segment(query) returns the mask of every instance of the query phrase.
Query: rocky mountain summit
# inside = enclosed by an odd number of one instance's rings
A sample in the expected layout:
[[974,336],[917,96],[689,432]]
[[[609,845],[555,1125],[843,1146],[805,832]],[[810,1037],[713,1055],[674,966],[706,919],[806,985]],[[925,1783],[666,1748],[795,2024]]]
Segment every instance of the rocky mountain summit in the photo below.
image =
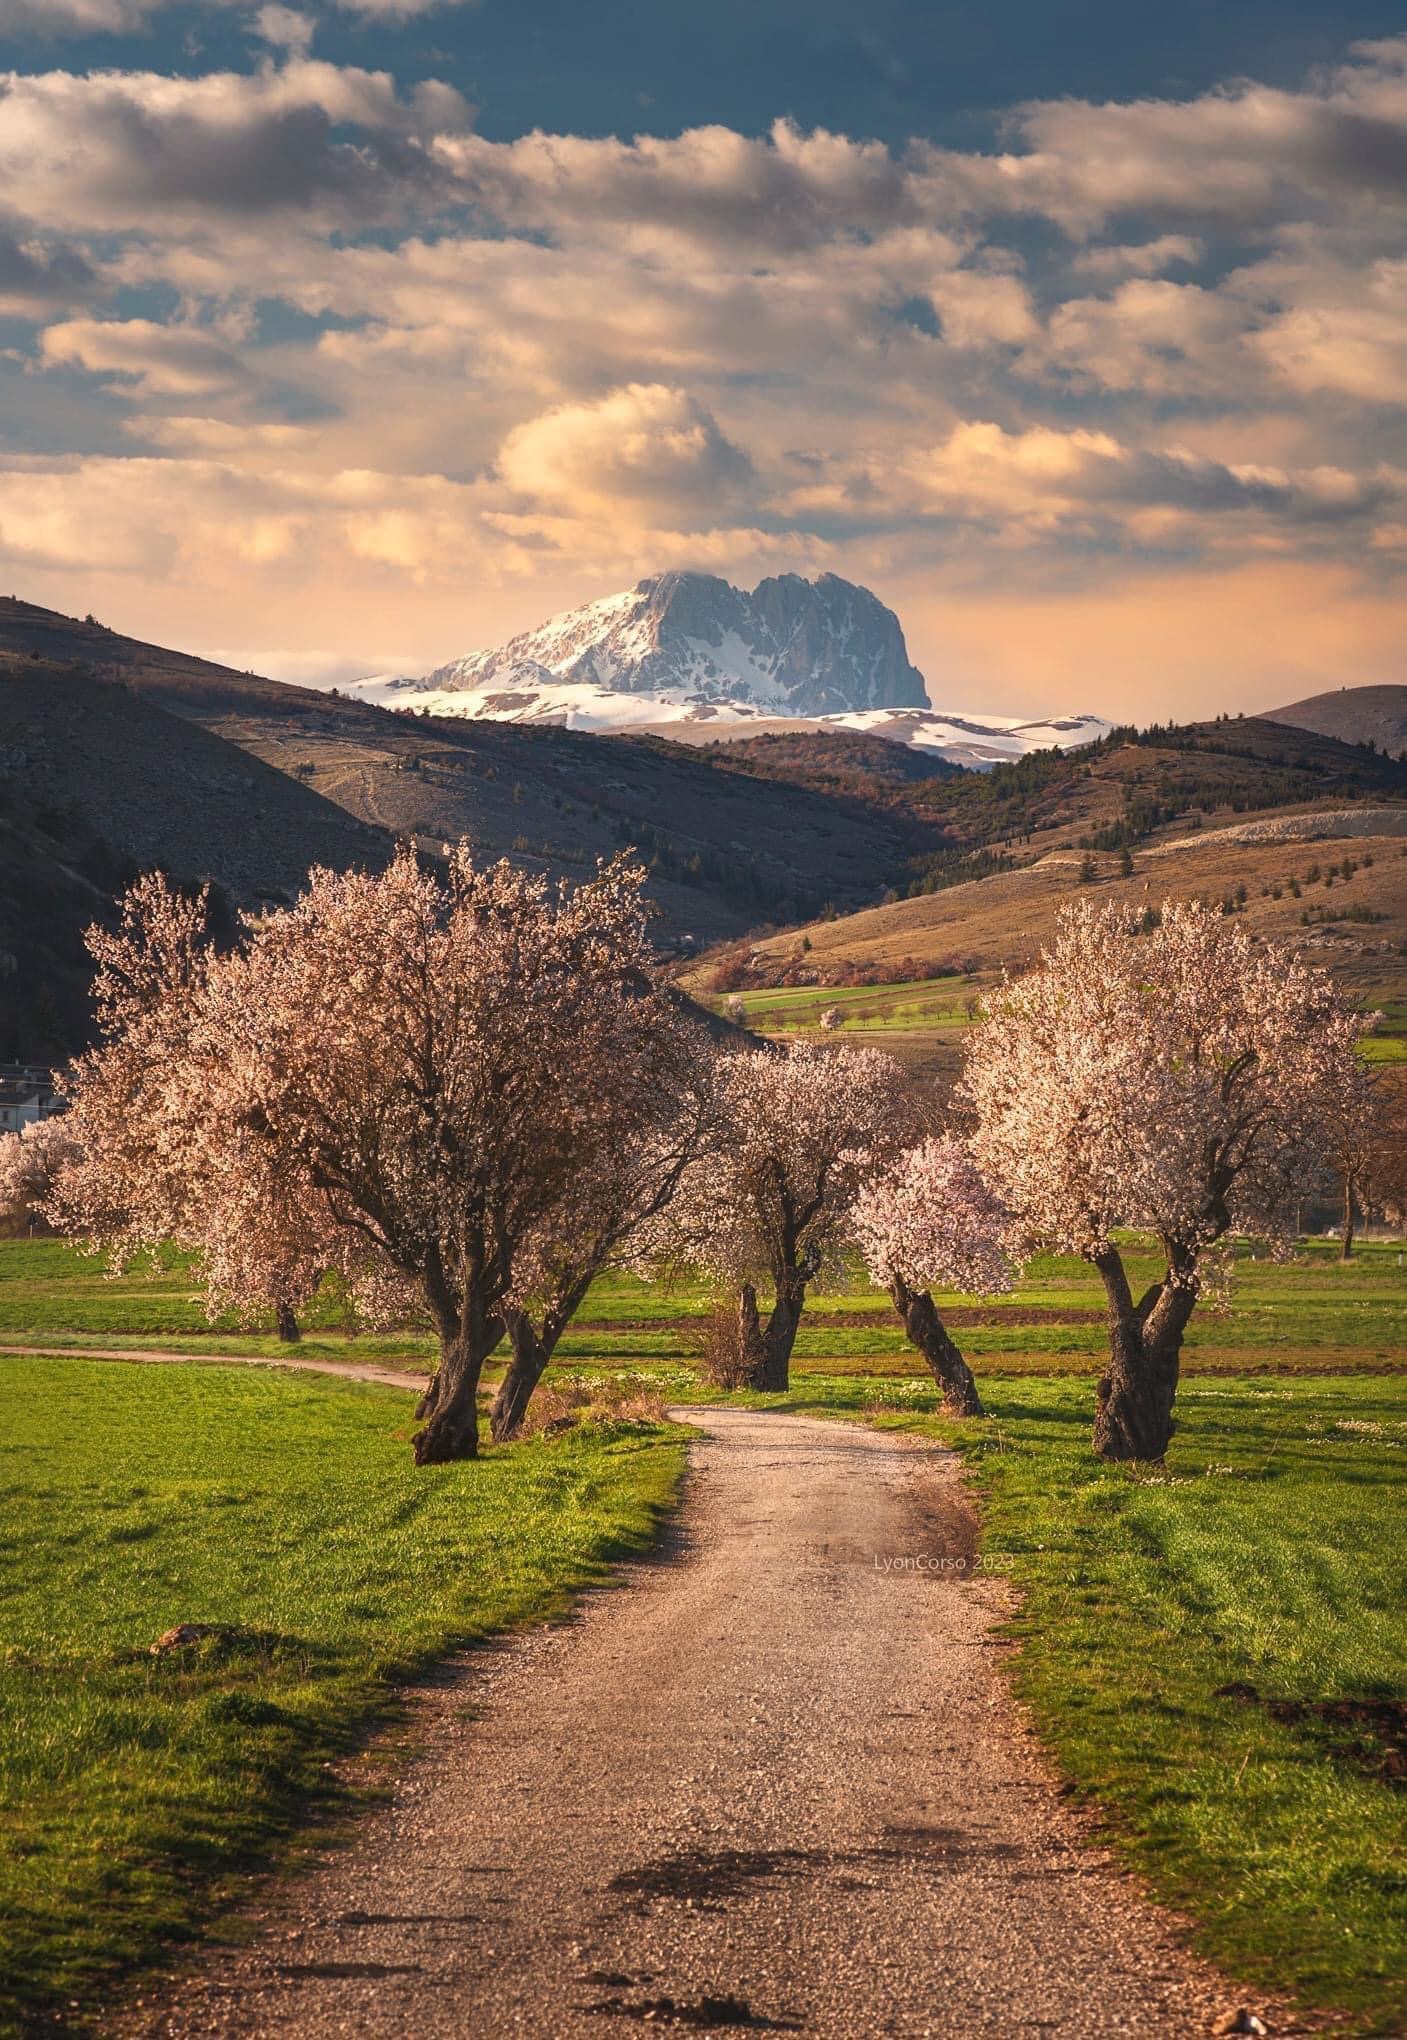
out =
[[556,617],[494,649],[467,654],[418,677],[374,676],[346,690],[356,699],[433,716],[536,724],[612,733],[652,730],[681,741],[729,740],[767,729],[850,730],[908,745],[978,769],[1037,748],[1086,744],[1108,731],[1103,719],[1086,715],[1036,719],[972,716],[930,708],[924,675],[910,662],[900,621],[870,590],[828,573],[811,582],[794,573],[765,578],[750,593],[706,573],[670,572]]
[[829,573],[812,582],[791,573],[764,579],[749,593],[706,573],[670,572],[557,617],[496,647],[457,659],[420,678],[363,683],[362,691],[389,702],[415,693],[497,695],[566,687],[665,700],[678,709],[694,708],[703,717],[726,706],[790,717],[819,717],[842,711],[928,707],[924,678],[910,662],[899,620],[872,592]]
[[845,710],[928,706],[923,675],[910,663],[898,618],[868,590],[827,573],[813,582],[791,573],[763,579],[749,594],[710,574],[673,572],[641,580],[634,588],[556,618],[496,650],[473,654],[426,675],[426,685],[446,689],[521,685],[529,668],[543,681],[585,682],[614,692],[643,695],[680,692],[703,704],[724,700],[753,704],[789,716],[818,716]]

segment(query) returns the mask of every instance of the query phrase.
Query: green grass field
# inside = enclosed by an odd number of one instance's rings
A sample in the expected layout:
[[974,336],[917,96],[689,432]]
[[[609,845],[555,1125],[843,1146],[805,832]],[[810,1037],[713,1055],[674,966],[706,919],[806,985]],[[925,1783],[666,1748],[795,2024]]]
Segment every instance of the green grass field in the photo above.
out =
[[[1367,1241],[1348,1266],[1339,1262],[1334,1241],[1312,1241],[1294,1262],[1280,1264],[1242,1252],[1229,1311],[1220,1317],[1204,1309],[1194,1317],[1187,1348],[1188,1371],[1238,1371],[1265,1366],[1320,1371],[1391,1366],[1407,1349],[1407,1251],[1398,1243]],[[178,1351],[283,1352],[273,1334],[208,1323],[190,1268],[175,1258],[165,1268],[109,1279],[100,1261],[59,1240],[0,1241],[0,1345],[139,1346]],[[948,1295],[944,1303],[980,1313],[983,1322],[959,1324],[958,1339],[979,1373],[1095,1373],[1103,1355],[1103,1294],[1093,1270],[1079,1260],[1044,1257],[1033,1262],[1012,1296],[987,1301]],[[689,1333],[710,1299],[699,1284],[666,1287],[621,1274],[597,1284],[561,1349],[563,1366],[609,1369],[667,1363],[676,1374],[689,1363]],[[814,1296],[798,1342],[798,1371],[922,1372],[884,1297],[866,1284]],[[311,1357],[354,1357],[424,1369],[432,1362],[433,1340],[423,1331],[368,1334],[347,1331],[343,1304],[334,1294],[308,1312],[299,1352]],[[1153,1261],[1133,1256],[1134,1281],[1151,1277]]]
[[[973,1470],[988,1562],[1020,1588],[1018,1680],[1047,1744],[1157,1890],[1198,1920],[1204,1947],[1239,1973],[1343,2016],[1335,2030],[1391,2034],[1407,2027],[1403,1715],[1407,1702],[1407,1268],[1400,1244],[1371,1241],[1345,1266],[1333,1241],[1313,1241],[1288,1265],[1242,1256],[1229,1313],[1194,1317],[1176,1441],[1163,1474],[1104,1468],[1088,1452],[1103,1299],[1083,1263],[1040,1259],[1009,1299],[946,1298],[992,1414],[982,1424],[948,1425],[883,1296],[863,1285],[816,1297],[801,1337],[792,1395],[770,1405],[915,1428],[957,1442]],[[466,1636],[552,1608],[613,1551],[640,1541],[672,1487],[680,1452],[662,1435],[583,1435],[492,1454],[478,1467],[415,1473],[404,1446],[409,1407],[396,1391],[214,1367],[148,1370],[85,1360],[3,1358],[8,1516],[0,1558],[5,1815],[8,1989],[74,1995],[227,1898],[236,1868],[286,1847],[302,1811],[388,1699],[394,1678]],[[277,1352],[269,1333],[208,1326],[190,1269],[179,1261],[114,1280],[62,1241],[0,1242],[0,1342]],[[693,1337],[709,1292],[612,1276],[592,1293],[554,1374],[639,1373],[677,1400],[705,1399]],[[432,1351],[425,1333],[356,1334],[331,1295],[311,1311],[299,1354],[367,1357],[423,1369]],[[173,1660],[129,1656],[179,1620],[233,1623],[250,1634]]]
[[702,1002],[717,1012],[734,1011],[741,1004],[746,1026],[765,1033],[819,1032],[821,1015],[834,1007],[844,1016],[841,1033],[908,1032],[931,1029],[960,1033],[972,1023],[971,1003],[990,980],[956,976],[884,985],[848,987],[804,987],[742,992],[734,995],[700,994]]
[[1239,1974],[1332,2015],[1335,2031],[1399,2036],[1407,2026],[1407,1377],[1265,1377],[1187,1382],[1179,1397],[1179,1430],[1164,1473],[1105,1468],[1087,1450],[1093,1400],[1087,1383],[1001,1380],[984,1387],[989,1419],[958,1425],[931,1414],[875,1408],[900,1399],[848,1378],[808,1381],[780,1406],[816,1414],[848,1415],[950,1439],[968,1460],[983,1517],[982,1562],[1019,1589],[1017,1686],[1066,1776],[1104,1814],[1110,1836],[1160,1895],[1196,1918],[1200,1948]]
[[[191,1929],[232,1891],[233,1874],[274,1858],[372,1723],[393,1703],[395,1683],[484,1632],[556,1614],[574,1588],[601,1578],[608,1559],[645,1545],[682,1469],[678,1433],[591,1430],[493,1452],[476,1466],[415,1470],[407,1448],[412,1406],[403,1391],[216,1366],[161,1369],[84,1360],[0,1358],[0,1832],[0,2025],[22,2030],[75,1998],[91,2010],[100,1981]],[[180,1623],[226,1625],[231,1633],[153,1658],[151,1642]]]
[[[975,1017],[974,1004],[998,979],[990,972],[858,987],[793,987],[726,994],[695,992],[701,1003],[718,1013],[737,1014],[748,1028],[765,1035],[821,1035],[821,1014],[836,1008],[844,1018],[833,1038],[865,1037],[883,1048],[885,1035],[925,1039],[935,1046],[960,1046]],[[1388,996],[1364,1001],[1366,1009],[1380,1012],[1378,1026],[1362,1045],[1364,1059],[1374,1064],[1407,1062],[1407,1000]]]

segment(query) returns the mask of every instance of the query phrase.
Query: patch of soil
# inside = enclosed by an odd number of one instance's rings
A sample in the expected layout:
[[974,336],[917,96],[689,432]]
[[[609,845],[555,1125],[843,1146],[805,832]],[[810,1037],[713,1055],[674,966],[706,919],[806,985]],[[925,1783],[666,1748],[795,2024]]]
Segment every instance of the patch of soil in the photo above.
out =
[[[1024,1328],[1046,1325],[1084,1326],[1105,1324],[1107,1318],[1102,1310],[1051,1306],[958,1306],[942,1309],[942,1320],[947,1327],[1001,1326]],[[639,1317],[602,1320],[574,1319],[573,1331],[600,1334],[623,1332],[682,1333],[698,1324],[695,1318]],[[889,1311],[830,1311],[808,1308],[803,1323],[808,1329],[894,1329],[895,1319]]]
[[1401,1700],[1348,1698],[1331,1700],[1266,1699],[1250,1682],[1234,1681],[1215,1690],[1214,1696],[1238,1699],[1249,1705],[1259,1705],[1273,1718],[1288,1725],[1316,1730],[1332,1755],[1395,1787],[1407,1787],[1407,1702]]
[[581,2008],[595,2016],[615,2017],[653,2024],[682,2026],[698,2029],[744,2029],[800,2032],[800,2022],[789,2018],[773,2018],[754,2011],[747,2002],[733,1995],[706,1995],[694,2000],[678,2000],[670,1996],[631,2001],[619,1998],[608,1998]]

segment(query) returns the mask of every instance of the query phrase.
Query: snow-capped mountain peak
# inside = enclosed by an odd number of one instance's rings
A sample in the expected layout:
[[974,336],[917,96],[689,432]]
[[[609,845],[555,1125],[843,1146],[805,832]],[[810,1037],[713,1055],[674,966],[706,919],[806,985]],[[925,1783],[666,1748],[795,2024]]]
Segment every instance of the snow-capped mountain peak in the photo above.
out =
[[767,723],[861,730],[938,753],[959,763],[982,766],[1050,745],[1069,747],[1092,741],[1110,727],[1099,718],[1079,715],[1035,723],[934,711],[923,676],[910,662],[899,619],[869,590],[827,573],[812,582],[792,573],[768,577],[749,592],[703,573],[677,571],[643,579],[634,587],[564,613],[496,648],[470,653],[417,678],[379,676],[354,684],[350,693],[387,706],[446,716],[547,723],[580,729],[616,732],[666,726],[673,735],[739,736]]
[[679,692],[701,702],[733,700],[784,715],[816,716],[843,711],[926,706],[924,679],[909,660],[898,618],[869,591],[828,573],[811,582],[791,573],[765,579],[748,593],[715,576],[678,571],[641,580],[634,588],[565,613],[495,649],[469,654],[426,675],[423,685],[446,693],[462,688],[483,691],[522,686],[535,667],[556,680],[639,696]]

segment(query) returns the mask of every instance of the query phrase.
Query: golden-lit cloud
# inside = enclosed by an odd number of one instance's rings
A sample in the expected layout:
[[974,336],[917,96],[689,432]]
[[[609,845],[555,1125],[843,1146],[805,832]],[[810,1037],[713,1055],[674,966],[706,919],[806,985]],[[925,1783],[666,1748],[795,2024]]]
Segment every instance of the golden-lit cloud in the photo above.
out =
[[143,396],[201,397],[237,390],[249,381],[249,372],[237,353],[209,329],[165,325],[149,320],[108,320],[74,319],[48,327],[40,337],[41,357],[46,364],[74,366],[107,377]]
[[[1407,261],[1407,37],[1364,46],[1296,91],[1242,83],[1186,100],[1016,107],[994,148],[958,152],[917,137],[904,149],[781,121],[759,136],[714,125],[667,137],[484,136],[454,89],[315,58],[309,9],[251,2],[247,19],[268,47],[247,72],[47,71],[0,78],[0,305],[20,336],[1,358],[23,434],[0,474],[0,554],[25,592],[162,637],[245,647],[256,615],[271,657],[325,672],[378,646],[428,666],[649,571],[689,564],[735,575],[823,566],[869,581],[903,613],[916,657],[941,694],[950,671],[996,707],[1068,707],[1070,676],[1089,671],[1077,707],[1135,709],[1137,616],[1181,631],[1191,657],[1166,682],[1189,701],[1214,669],[1222,703],[1282,692],[1281,672],[1329,683],[1342,656],[1373,664],[1407,559]],[[62,0],[76,26],[117,26],[155,12],[146,0]],[[414,13],[417,0],[347,0],[365,12]],[[1110,649],[1085,665],[1064,631]]]
[[580,514],[625,510],[643,519],[709,527],[718,523],[720,508],[743,488],[751,475],[747,457],[725,438],[711,414],[681,390],[658,384],[630,384],[593,403],[561,406],[514,428],[504,441],[498,466],[507,485],[524,496]]

